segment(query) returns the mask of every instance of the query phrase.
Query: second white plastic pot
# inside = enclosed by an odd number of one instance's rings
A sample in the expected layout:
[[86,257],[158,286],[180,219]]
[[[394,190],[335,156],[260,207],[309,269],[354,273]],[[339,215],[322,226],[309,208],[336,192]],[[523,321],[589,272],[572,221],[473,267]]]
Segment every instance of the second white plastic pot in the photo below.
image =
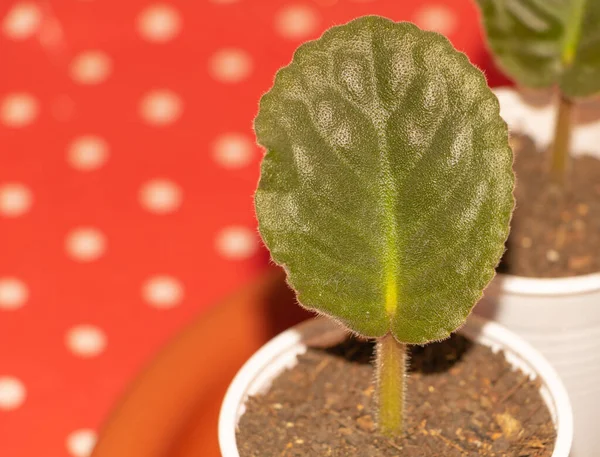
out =
[[[600,446],[600,434],[598,428],[600,411],[600,273],[575,277],[543,279],[498,274],[485,293],[485,298],[474,308],[477,314],[496,321],[523,337],[539,350],[551,363],[559,373],[569,393],[574,412],[575,434],[571,457],[596,457]],[[501,114],[513,132],[524,133],[531,137],[540,148],[546,148],[551,143],[555,112],[549,99],[542,96],[534,100],[510,88],[495,89],[501,105]],[[596,101],[580,107],[580,118],[575,127],[572,140],[574,154],[586,153],[600,156],[600,106]]]
[[[307,346],[327,346],[341,340],[346,334],[344,330],[327,318],[318,318],[303,323],[284,332],[266,344],[243,366],[234,379],[227,392],[222,407],[219,420],[219,440],[222,457],[239,457],[236,439],[236,428],[239,420],[245,410],[245,402],[249,396],[265,392],[269,387],[273,379],[286,369],[295,365],[297,355],[306,351]],[[471,316],[460,332],[477,342],[489,346],[495,350],[503,350],[510,364],[533,377],[539,378],[541,382],[541,394],[551,413],[557,432],[557,437],[552,457],[567,457],[570,451],[573,432],[573,425],[571,407],[566,391],[557,374],[548,362],[531,346],[516,335],[495,323]]]

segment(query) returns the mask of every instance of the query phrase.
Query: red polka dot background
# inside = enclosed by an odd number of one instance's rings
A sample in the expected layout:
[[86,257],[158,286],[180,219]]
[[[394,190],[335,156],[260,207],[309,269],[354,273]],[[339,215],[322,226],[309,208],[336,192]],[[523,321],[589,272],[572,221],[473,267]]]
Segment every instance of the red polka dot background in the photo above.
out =
[[259,274],[268,264],[268,256],[257,235],[251,196],[257,182],[261,151],[255,144],[251,126],[260,95],[270,87],[275,71],[290,60],[293,50],[303,41],[318,37],[325,28],[365,14],[380,14],[395,20],[410,20],[427,29],[444,33],[485,71],[492,86],[506,82],[493,69],[483,43],[473,0],[204,0],[198,1],[4,0],[0,4],[0,262],[0,455],[14,457],[85,457],[91,453],[98,429],[117,399],[145,363],[186,323]]

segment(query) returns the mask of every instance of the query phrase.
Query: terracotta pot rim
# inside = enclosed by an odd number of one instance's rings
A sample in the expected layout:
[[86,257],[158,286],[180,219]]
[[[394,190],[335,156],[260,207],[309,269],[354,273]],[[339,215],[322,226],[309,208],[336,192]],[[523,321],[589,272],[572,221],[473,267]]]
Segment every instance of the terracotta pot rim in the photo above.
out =
[[[229,388],[223,402],[219,419],[219,442],[223,457],[239,457],[236,441],[236,427],[243,410],[247,396],[263,391],[273,378],[286,368],[294,365],[297,355],[305,351],[307,341],[312,341],[320,332],[328,340],[347,332],[328,318],[317,318],[298,325],[280,334],[265,345],[250,358],[238,373]],[[552,457],[567,457],[571,448],[573,436],[573,415],[569,398],[563,383],[554,369],[544,357],[528,343],[517,335],[496,323],[471,315],[460,332],[471,338],[496,350],[504,350],[508,362],[521,369],[527,374],[539,377],[542,381],[541,394],[553,416],[557,432],[555,447]]]

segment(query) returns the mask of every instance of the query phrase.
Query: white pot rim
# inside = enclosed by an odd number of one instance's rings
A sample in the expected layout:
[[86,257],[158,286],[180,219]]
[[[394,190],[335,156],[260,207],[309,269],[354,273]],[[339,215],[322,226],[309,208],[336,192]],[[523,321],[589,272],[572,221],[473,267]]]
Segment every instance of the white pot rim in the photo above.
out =
[[593,273],[585,275],[567,277],[547,278],[526,277],[499,273],[497,276],[496,282],[502,291],[508,292],[512,294],[529,296],[533,295],[537,296],[566,295],[586,294],[591,292],[600,290],[600,273]]
[[[544,357],[527,342],[502,326],[471,314],[466,325],[459,331],[467,336],[489,346],[496,346],[500,341],[502,348],[519,355],[528,365],[522,369],[537,374],[549,393],[556,413],[554,417],[557,435],[552,457],[567,457],[571,449],[573,433],[573,416],[570,401],[565,387],[554,369]],[[240,415],[240,407],[246,400],[249,386],[261,377],[266,378],[263,372],[278,357],[287,350],[294,359],[302,347],[311,326],[322,317],[302,323],[285,331],[267,343],[249,359],[235,377],[224,398],[219,418],[219,440],[221,451],[224,457],[239,457],[236,441],[236,428]],[[295,346],[299,350],[292,350]]]

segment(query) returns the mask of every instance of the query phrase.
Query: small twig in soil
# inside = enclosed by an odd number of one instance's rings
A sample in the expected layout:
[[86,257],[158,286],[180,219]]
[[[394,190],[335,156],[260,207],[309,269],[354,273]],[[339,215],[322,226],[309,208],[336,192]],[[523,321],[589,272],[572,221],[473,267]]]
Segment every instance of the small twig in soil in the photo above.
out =
[[529,381],[529,377],[524,377],[524,378],[511,388],[505,395],[505,396],[500,399],[498,403],[501,404],[507,400],[520,388],[526,383]]
[[543,406],[544,405],[540,404],[525,418],[524,417],[523,423],[527,423]]
[[320,362],[314,370],[311,375],[311,381],[314,381],[322,370],[330,363],[330,359],[325,358]]
[[458,444],[447,438],[441,434],[441,432],[434,430],[429,430],[429,434],[436,437],[440,438],[446,445],[454,448],[464,454],[468,452]]
[[397,445],[391,441],[386,439],[385,442],[389,445],[398,450],[401,451],[403,450],[403,448]]

